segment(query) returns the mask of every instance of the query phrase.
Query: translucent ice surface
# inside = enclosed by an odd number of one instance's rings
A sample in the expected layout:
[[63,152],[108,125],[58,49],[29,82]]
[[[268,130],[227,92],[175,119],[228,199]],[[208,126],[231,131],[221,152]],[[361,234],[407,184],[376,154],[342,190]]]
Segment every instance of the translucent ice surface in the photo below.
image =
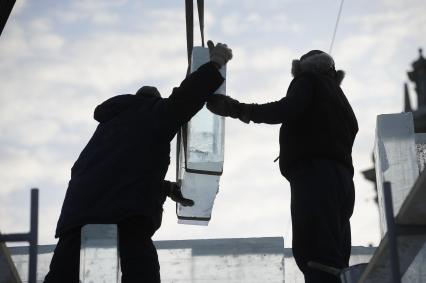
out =
[[[197,219],[207,221],[210,219],[215,198],[218,191],[219,183],[219,176],[198,174],[186,172],[185,171],[182,186],[182,194],[186,197],[191,198],[194,202],[194,206],[190,207],[186,207],[179,205],[178,206],[177,214],[182,218],[191,219]],[[179,221],[179,223],[186,224],[199,224],[192,222]],[[206,223],[199,223],[201,224],[208,224]]]
[[[188,123],[186,140],[187,144],[186,150],[181,149],[181,154],[186,153],[186,156],[179,156],[180,163],[179,178],[182,182],[182,192],[185,197],[194,200],[195,205],[191,207],[185,207],[177,204],[178,223],[184,224],[201,225],[207,225],[211,217],[214,202],[219,186],[220,175],[223,171],[224,151],[224,117],[219,116],[212,113],[204,106]],[[200,66],[209,61],[209,52],[207,48],[199,47],[194,47],[192,55],[192,59],[191,72],[195,71]],[[215,93],[225,94],[225,82]],[[225,77],[226,68],[221,68],[221,74]]]
[[[188,124],[187,143],[187,166],[189,169],[209,171],[218,172],[222,172],[224,156],[224,117],[219,116],[212,113],[205,107],[192,118]],[[209,61],[209,54],[207,48],[199,47],[194,47],[192,60],[191,71],[195,71],[201,65]],[[225,94],[225,84],[224,82],[216,92],[217,93]],[[225,77],[226,68],[222,68],[220,73]]]
[[119,263],[117,245],[117,225],[87,225],[83,226],[81,233],[80,267],[80,281],[83,283],[92,283],[90,282],[102,283],[117,282],[119,275]]

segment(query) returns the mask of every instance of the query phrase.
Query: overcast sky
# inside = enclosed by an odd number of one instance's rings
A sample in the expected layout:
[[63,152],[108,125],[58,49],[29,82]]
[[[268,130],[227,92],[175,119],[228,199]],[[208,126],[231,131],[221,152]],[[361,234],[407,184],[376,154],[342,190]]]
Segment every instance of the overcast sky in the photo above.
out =
[[[29,207],[30,187],[40,187],[40,244],[55,244],[54,231],[70,175],[70,168],[98,125],[92,118],[94,108],[104,100],[117,94],[134,93],[141,85],[155,85],[166,98],[183,79],[187,68],[184,1],[68,0],[47,0],[29,1],[18,0],[0,39],[0,229],[4,232],[25,232],[29,226]],[[408,81],[406,74],[414,60],[418,58],[418,48],[426,45],[426,0],[346,0],[332,53],[337,68],[348,72],[342,86],[358,118],[360,130],[353,149],[355,170],[356,202],[352,223],[353,245],[377,245],[380,239],[377,208],[375,204],[373,185],[364,180],[360,172],[372,166],[371,157],[374,141],[375,119],[378,114],[402,112],[403,106],[403,83]],[[291,78],[290,71],[291,61],[312,49],[328,51],[340,2],[336,0],[247,0],[241,1],[210,0],[205,2],[205,31],[207,39],[228,44],[233,49],[234,59],[228,64],[227,94],[243,102],[261,103],[277,100],[284,96]],[[279,152],[278,135],[280,126],[244,124],[237,120],[226,119],[224,171],[209,227],[197,227],[177,224],[174,203],[169,200],[165,203],[163,225],[153,238],[157,240],[209,238],[283,236],[286,248],[291,246],[290,198],[289,183],[280,175],[278,164],[273,162]],[[168,179],[175,180],[174,145]],[[195,28],[195,45],[200,44],[197,22]],[[409,86],[414,101],[413,85]],[[310,143],[315,148],[315,139]]]

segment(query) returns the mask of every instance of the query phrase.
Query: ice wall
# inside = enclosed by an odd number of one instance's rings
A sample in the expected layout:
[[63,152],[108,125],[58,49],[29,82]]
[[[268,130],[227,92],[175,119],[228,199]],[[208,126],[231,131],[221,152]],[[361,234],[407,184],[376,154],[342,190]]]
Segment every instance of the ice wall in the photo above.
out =
[[418,164],[420,172],[421,172],[425,169],[426,161],[426,133],[417,133],[415,134],[416,146],[416,151]]
[[[283,247],[283,237],[269,237],[265,238],[221,239],[166,241],[155,241],[158,252],[161,269],[162,283],[203,283],[207,282],[214,283],[284,283],[304,283],[303,276],[298,269],[292,254],[291,249]],[[39,246],[37,282],[42,282],[47,272],[55,245]],[[20,276],[26,282],[28,266],[28,247],[11,247],[10,250]],[[371,247],[352,247],[351,265],[359,263],[368,262],[375,248]],[[92,276],[101,276],[101,270],[93,264],[92,269],[95,274]],[[116,247],[104,246],[106,250],[114,251]]]

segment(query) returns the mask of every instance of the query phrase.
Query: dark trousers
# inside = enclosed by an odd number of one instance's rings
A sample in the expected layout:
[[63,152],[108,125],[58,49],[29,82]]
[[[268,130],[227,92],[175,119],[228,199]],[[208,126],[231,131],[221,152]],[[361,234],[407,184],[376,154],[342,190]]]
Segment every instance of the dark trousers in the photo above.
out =
[[297,265],[304,274],[306,283],[339,283],[340,281],[336,276],[310,268],[307,264],[311,261],[338,268],[348,267],[351,250],[351,233],[349,220],[353,211],[355,195],[354,191],[353,176],[349,169],[337,162],[329,160],[317,159],[298,162],[288,177],[291,187],[291,207],[293,238],[292,249]]
[[[140,216],[126,219],[118,224],[118,239],[121,269],[122,273],[122,283],[137,283],[141,282],[152,283],[156,283],[160,282],[160,269],[157,252],[151,238],[155,232],[156,228],[150,218]],[[77,228],[69,231],[60,237],[54,252],[49,271],[45,278],[45,283],[79,283],[79,277],[80,254],[81,234],[81,228]]]

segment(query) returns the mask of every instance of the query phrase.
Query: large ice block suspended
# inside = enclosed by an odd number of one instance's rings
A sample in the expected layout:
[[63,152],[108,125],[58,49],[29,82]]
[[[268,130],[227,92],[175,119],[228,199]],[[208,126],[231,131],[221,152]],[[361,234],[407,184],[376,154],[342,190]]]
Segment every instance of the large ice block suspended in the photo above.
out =
[[[186,130],[182,131],[182,140],[180,153],[178,157],[179,163],[179,178],[182,182],[182,193],[186,197],[194,200],[195,204],[191,207],[185,207],[177,204],[177,209],[178,223],[184,224],[207,225],[211,217],[214,202],[219,186],[219,180],[223,170],[224,150],[224,118],[212,113],[204,107],[193,117],[187,125]],[[197,70],[200,66],[209,61],[209,53],[208,48],[198,47],[194,47],[192,54],[191,72]],[[225,94],[225,81],[215,93]],[[220,71],[223,77],[226,77],[226,68],[222,67]]]

